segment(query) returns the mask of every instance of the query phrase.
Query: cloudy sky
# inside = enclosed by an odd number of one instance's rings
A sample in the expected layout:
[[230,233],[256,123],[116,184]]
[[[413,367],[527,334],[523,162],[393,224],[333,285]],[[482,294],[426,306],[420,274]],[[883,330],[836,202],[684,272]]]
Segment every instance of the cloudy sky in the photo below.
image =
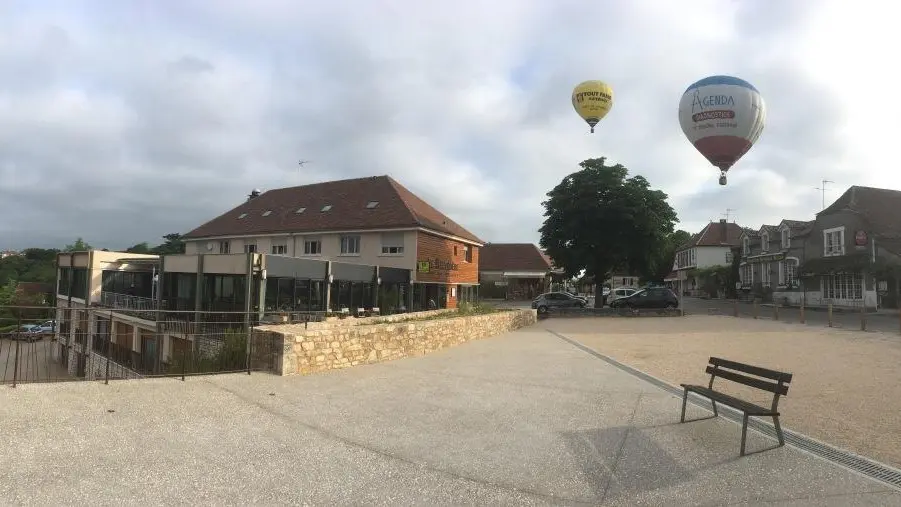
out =
[[[436,2],[408,0],[224,0],[134,1],[0,0],[0,248],[59,246],[80,235],[97,247],[120,248],[172,232],[185,232],[241,202],[253,187],[267,189],[356,176],[389,174],[486,240],[537,242],[544,194],[585,159],[604,155],[668,193],[684,227],[692,232],[730,212],[740,224],[756,227],[785,218],[809,219],[821,208],[820,180],[828,178],[827,202],[853,183],[901,189],[893,143],[898,141],[897,59],[889,49],[901,46],[892,2],[801,0],[636,1],[517,0]],[[711,74],[735,74],[753,83],[767,100],[767,125],[755,148],[731,169],[728,187],[717,185],[718,172],[685,140],[677,120],[678,100],[689,83]],[[602,78],[615,88],[615,106],[593,136],[572,110],[569,93],[576,82]]]

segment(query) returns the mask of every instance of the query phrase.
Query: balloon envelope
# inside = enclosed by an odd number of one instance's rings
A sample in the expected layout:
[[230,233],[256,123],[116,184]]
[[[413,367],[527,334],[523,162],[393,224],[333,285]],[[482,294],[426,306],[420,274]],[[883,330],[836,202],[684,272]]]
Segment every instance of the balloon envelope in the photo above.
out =
[[696,148],[702,154],[715,166],[725,172],[747,152],[759,138],[765,125],[766,113],[765,103],[757,89],[746,81],[735,77],[719,75],[707,77],[689,86],[681,98],[679,109],[679,120],[684,133]]
[[613,104],[613,91],[611,87],[602,81],[594,80],[579,83],[572,92],[572,103],[575,110],[589,125],[593,133],[595,125],[608,114]]

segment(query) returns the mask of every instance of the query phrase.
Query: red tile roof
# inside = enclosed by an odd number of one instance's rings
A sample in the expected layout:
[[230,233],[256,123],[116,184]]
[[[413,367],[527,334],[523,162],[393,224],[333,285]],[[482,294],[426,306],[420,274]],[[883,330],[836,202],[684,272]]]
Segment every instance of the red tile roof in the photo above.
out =
[[[277,233],[292,233],[421,227],[481,244],[482,240],[424,201],[389,176],[374,176],[370,177],[333,181],[266,191],[185,234],[187,240],[207,237]],[[332,206],[326,211],[321,211],[327,206]]]
[[550,260],[540,251],[536,245],[529,243],[488,243],[481,248],[479,254],[479,267],[481,271],[521,271],[546,272],[552,269]]
[[715,246],[731,246],[736,247],[740,246],[740,237],[745,229],[734,223],[722,221],[716,222],[711,222],[700,232],[692,236],[690,240],[679,248],[680,251],[692,247]]

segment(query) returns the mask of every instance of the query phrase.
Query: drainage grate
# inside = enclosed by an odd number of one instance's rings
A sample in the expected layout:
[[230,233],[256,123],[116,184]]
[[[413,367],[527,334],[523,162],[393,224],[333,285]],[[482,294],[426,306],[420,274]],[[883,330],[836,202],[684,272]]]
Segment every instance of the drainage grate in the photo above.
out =
[[[901,490],[901,471],[889,466],[838,448],[783,427],[783,433],[786,444],[802,450],[833,463],[895,488]],[[662,389],[679,398],[683,396],[683,390],[651,375],[626,365],[585,346],[578,342],[558,333],[548,330],[555,336],[619,369],[644,380]],[[749,427],[773,439],[777,439],[774,426],[758,419],[749,419]],[[741,412],[726,406],[718,405],[719,416],[741,425],[742,417]],[[692,404],[710,410],[710,400],[692,395],[688,398]]]

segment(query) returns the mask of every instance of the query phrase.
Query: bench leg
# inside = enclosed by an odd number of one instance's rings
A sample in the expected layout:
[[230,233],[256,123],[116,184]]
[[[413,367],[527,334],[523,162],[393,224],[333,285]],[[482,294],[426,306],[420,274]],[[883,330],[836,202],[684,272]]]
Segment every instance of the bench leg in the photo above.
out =
[[683,398],[681,416],[680,423],[684,423],[685,421],[685,417],[687,401],[688,390],[686,388],[684,391]]
[[740,455],[743,456],[745,455],[746,445],[746,441],[748,421],[748,415],[744,413],[743,419],[741,440]]
[[715,417],[719,416],[718,415],[718,411],[716,401],[712,400],[711,399],[713,411]]
[[784,438],[779,419],[779,416],[773,416],[774,425],[780,447],[785,445]]

